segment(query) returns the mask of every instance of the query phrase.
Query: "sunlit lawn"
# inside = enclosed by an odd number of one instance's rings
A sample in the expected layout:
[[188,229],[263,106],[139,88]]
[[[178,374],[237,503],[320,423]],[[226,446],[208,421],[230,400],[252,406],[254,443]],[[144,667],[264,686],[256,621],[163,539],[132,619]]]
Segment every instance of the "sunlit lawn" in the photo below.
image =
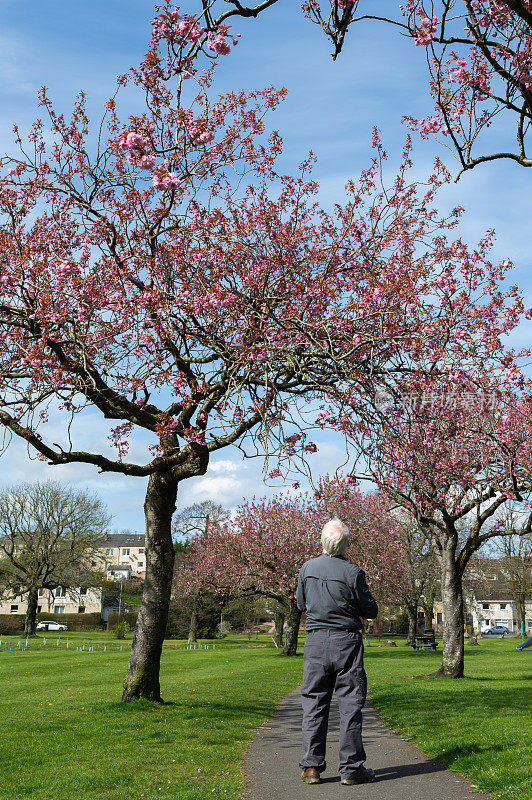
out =
[[[276,703],[301,680],[302,658],[284,659],[265,635],[248,643],[244,636],[216,641],[216,649],[186,651],[186,642],[170,641],[165,644],[161,676],[165,706],[142,703],[120,704],[121,685],[127,665],[130,638],[122,643],[106,633],[66,633],[40,635],[24,652],[25,639],[0,637],[0,719],[3,725],[0,752],[0,798],[119,800],[162,797],[190,799],[212,797],[239,798],[242,785],[241,759],[258,726],[273,713]],[[488,641],[467,649],[466,680],[444,681],[417,677],[436,670],[442,653],[413,652],[397,637],[398,648],[387,648],[372,640],[365,653],[372,701],[394,729],[413,739],[423,751],[440,759],[501,800],[531,800],[532,676],[532,652],[515,653],[516,640]]]
[[[169,642],[162,657],[162,685],[165,706],[141,702],[125,705],[120,702],[121,684],[126,670],[130,640],[122,644],[107,634],[47,634],[45,647],[40,636],[25,652],[15,646],[21,639],[11,636],[5,652],[3,638],[0,655],[0,717],[2,728],[0,755],[0,800],[15,798],[78,800],[114,800],[163,797],[184,798],[239,797],[242,783],[240,760],[257,727],[272,714],[277,702],[297,684],[301,663],[300,659],[283,659],[265,637],[251,642],[235,639],[217,641],[216,649],[187,651],[185,642]],[[95,650],[76,650],[83,643],[87,649],[90,635]]]
[[410,737],[426,753],[441,760],[454,770],[466,775],[473,784],[503,800],[532,800],[532,649],[521,653],[514,651],[521,639],[481,640],[479,646],[466,645],[466,678],[459,680],[428,679],[422,676],[435,671],[441,662],[441,643],[436,654],[429,650],[414,652],[397,636],[397,648],[378,647],[373,642],[366,650],[366,662],[372,702],[392,727],[406,737]]

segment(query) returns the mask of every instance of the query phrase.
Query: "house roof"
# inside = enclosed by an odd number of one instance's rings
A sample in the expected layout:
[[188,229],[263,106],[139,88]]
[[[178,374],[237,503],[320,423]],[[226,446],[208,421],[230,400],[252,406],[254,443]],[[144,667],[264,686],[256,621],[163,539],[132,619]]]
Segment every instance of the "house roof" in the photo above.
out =
[[107,534],[104,543],[105,547],[113,546],[122,547],[145,547],[145,534]]
[[508,584],[501,581],[486,581],[478,582],[472,581],[468,587],[469,591],[474,597],[477,602],[497,601],[512,602],[512,596]]

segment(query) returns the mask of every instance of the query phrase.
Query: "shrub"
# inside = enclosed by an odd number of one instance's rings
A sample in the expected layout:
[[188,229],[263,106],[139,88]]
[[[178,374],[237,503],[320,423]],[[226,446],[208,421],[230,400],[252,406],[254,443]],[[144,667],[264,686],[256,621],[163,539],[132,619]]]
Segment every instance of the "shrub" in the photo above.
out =
[[125,639],[127,633],[129,632],[130,628],[127,622],[122,621],[116,624],[113,629],[114,634],[116,639]]
[[2,614],[0,617],[0,635],[11,635],[19,633],[24,630],[24,622],[25,618],[24,615]]
[[108,630],[114,630],[119,623],[127,623],[128,629],[132,630],[135,626],[138,613],[138,611],[124,612],[120,612],[120,621],[118,618],[118,612],[109,612],[108,621]]

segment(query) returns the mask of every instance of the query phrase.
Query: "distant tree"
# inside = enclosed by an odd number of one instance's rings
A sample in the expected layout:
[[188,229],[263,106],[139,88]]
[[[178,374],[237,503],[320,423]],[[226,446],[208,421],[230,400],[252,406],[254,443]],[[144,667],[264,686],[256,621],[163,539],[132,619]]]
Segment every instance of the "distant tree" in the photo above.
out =
[[204,532],[206,527],[209,523],[218,524],[222,524],[229,519],[230,512],[221,505],[211,500],[205,500],[187,507],[175,514],[172,523],[172,533],[174,538],[181,542],[189,540]]
[[418,621],[418,611],[422,598],[428,587],[428,576],[435,571],[431,568],[434,558],[431,552],[430,536],[419,526],[414,518],[404,515],[399,522],[398,533],[402,543],[404,580],[400,599],[408,618],[408,625],[407,644],[414,644]]
[[336,479],[325,477],[320,482],[315,494],[302,494],[291,498],[283,494],[242,504],[228,525],[211,525],[195,544],[188,572],[180,576],[181,581],[191,587],[212,587],[221,592],[253,597],[260,596],[277,601],[287,617],[283,654],[290,656],[295,655],[301,614],[298,610],[295,597],[299,570],[304,561],[321,553],[320,533],[324,523],[336,514],[345,521],[351,532],[352,542],[348,555],[367,571],[371,588],[379,598],[396,599],[401,578],[400,543],[396,533],[396,523],[389,513],[387,504],[378,494],[364,495],[355,484],[347,479]]
[[27,595],[28,606],[25,622],[25,634],[35,635],[39,590],[88,586],[94,579],[94,551],[103,541],[111,519],[102,501],[94,495],[52,482],[38,483],[22,483],[0,492],[0,579],[5,593],[11,596]]
[[[191,551],[191,545],[196,537],[205,533],[210,524],[221,525],[229,519],[230,512],[221,505],[210,500],[206,500],[187,507],[174,516],[172,527],[176,557],[174,572],[177,576],[188,569],[188,561]],[[190,622],[188,636],[189,641],[193,642],[197,640],[200,623],[200,614],[206,587],[197,587],[193,588],[183,586],[182,590],[185,594],[187,599],[186,606],[190,612]]]

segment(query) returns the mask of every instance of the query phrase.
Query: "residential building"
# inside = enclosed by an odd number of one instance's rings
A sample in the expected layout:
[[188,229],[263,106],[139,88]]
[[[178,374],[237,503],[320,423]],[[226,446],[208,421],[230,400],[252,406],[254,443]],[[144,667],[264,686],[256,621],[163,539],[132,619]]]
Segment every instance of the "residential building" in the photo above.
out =
[[[108,534],[103,545],[99,549],[99,554],[105,564],[106,574],[125,575],[129,578],[133,577],[143,579],[145,578],[146,563],[145,546],[145,534]],[[128,574],[127,567],[131,568]],[[115,576],[108,579],[116,579]]]
[[[54,590],[43,589],[39,591],[39,597],[37,612],[44,612],[58,614],[101,613],[102,601],[102,589],[98,587],[87,587],[67,588],[59,587]],[[19,596],[11,599],[0,599],[0,614],[27,614],[27,596]]]

